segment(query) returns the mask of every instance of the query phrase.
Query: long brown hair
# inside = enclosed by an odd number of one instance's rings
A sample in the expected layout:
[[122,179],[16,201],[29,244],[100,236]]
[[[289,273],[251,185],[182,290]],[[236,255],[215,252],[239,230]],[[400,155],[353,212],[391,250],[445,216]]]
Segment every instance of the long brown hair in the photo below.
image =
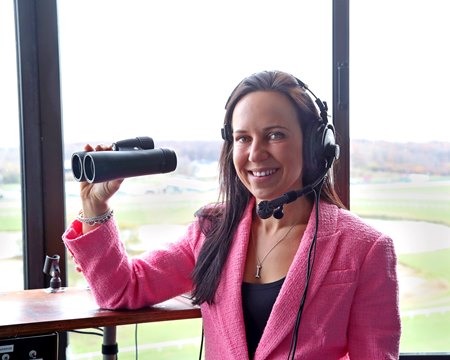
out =
[[[242,183],[239,178],[233,163],[233,141],[225,141],[222,148],[219,163],[219,173],[220,189],[219,202],[214,206],[205,207],[197,212],[202,230],[206,237],[198,258],[192,275],[194,284],[193,296],[195,304],[200,304],[204,302],[213,303],[216,290],[220,281],[222,270],[228,255],[235,232],[252,195]],[[224,122],[225,127],[231,127],[232,117],[235,106],[243,96],[256,91],[272,91],[284,94],[292,103],[298,112],[298,118],[303,134],[307,134],[309,130],[319,119],[319,113],[311,98],[295,77],[289,74],[279,71],[264,71],[249,76],[239,83],[230,96],[226,104],[226,112]],[[332,175],[325,178],[320,196],[323,200],[341,207],[344,207],[333,187]],[[314,181],[317,175],[316,165],[309,162],[308,157],[304,157],[303,184],[306,186]],[[312,194],[309,201],[313,201]],[[303,142],[307,145],[307,139]],[[306,148],[304,144],[304,153]]]

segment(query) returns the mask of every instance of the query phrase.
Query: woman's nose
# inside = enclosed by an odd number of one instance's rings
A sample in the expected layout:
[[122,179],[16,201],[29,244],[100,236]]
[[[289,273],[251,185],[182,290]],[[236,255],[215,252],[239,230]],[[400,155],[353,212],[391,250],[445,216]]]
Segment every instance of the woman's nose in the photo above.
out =
[[251,145],[248,159],[252,162],[259,162],[264,160],[268,158],[269,154],[266,146],[263,141],[259,140],[253,140],[252,144]]

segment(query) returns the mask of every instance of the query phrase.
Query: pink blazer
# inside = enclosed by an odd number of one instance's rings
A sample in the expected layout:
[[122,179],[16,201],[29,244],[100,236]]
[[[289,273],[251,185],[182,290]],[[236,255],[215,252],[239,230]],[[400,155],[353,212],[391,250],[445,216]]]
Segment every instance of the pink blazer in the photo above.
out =
[[[316,255],[307,297],[301,321],[295,359],[333,360],[338,359],[364,360],[373,359],[398,359],[399,352],[400,324],[396,267],[396,257],[391,239],[365,224],[353,214],[321,201]],[[105,308],[138,308],[155,304],[190,290],[192,286],[190,276],[204,238],[196,221],[191,224],[183,237],[166,248],[144,254],[138,258],[128,258],[114,222],[110,221],[90,233],[81,235],[81,224],[75,220],[63,235],[63,240],[82,270],[99,306]],[[245,330],[241,300],[241,289],[254,202],[249,205],[239,226],[230,251],[216,295],[216,301],[213,305],[203,304],[201,308],[205,332],[205,353],[208,360],[248,360]],[[312,240],[315,227],[315,209],[313,209],[297,253],[276,301],[256,352],[254,359],[287,360],[295,321],[304,287],[308,250]]]

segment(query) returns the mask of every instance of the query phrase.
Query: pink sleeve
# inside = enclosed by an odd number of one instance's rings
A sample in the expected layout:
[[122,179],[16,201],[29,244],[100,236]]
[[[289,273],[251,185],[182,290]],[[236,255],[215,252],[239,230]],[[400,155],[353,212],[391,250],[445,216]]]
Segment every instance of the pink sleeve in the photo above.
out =
[[103,308],[114,309],[122,308],[133,309],[147,306],[158,303],[191,290],[192,286],[191,275],[195,262],[196,248],[202,236],[196,221],[188,227],[184,236],[175,243],[169,244],[166,248],[146,253],[134,258],[128,256],[120,239],[117,227],[113,218],[111,220],[87,234],[81,234],[81,224],[75,220],[64,233],[62,238],[67,248],[82,271],[89,285],[98,305]]
[[350,359],[398,359],[399,353],[400,330],[401,332],[398,298],[398,290],[396,268],[396,257],[392,241],[389,237],[382,236],[373,244],[362,265],[361,271],[350,316],[348,340],[349,338],[349,351]]

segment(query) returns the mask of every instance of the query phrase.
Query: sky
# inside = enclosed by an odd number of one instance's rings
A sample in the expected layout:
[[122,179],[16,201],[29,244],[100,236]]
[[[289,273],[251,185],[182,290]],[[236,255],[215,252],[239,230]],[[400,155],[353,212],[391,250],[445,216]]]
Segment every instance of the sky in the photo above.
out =
[[[159,2],[140,0],[58,0],[63,127],[65,142],[113,142],[127,137],[151,136],[157,145],[158,140],[219,140],[224,113],[224,105],[229,94],[243,77],[260,70],[277,69],[292,73],[308,84],[317,96],[332,105],[331,30],[331,2],[327,0],[308,1],[302,0],[230,0],[221,3],[204,0]],[[382,0],[375,2],[351,2],[350,13],[350,131],[353,138],[394,141],[450,141],[445,130],[449,121],[446,107],[450,74],[450,56],[443,45],[450,31],[450,25],[447,19],[450,8],[446,0]],[[0,120],[9,127],[0,133],[0,144],[18,144],[17,100],[13,14],[12,3],[0,0]]]

